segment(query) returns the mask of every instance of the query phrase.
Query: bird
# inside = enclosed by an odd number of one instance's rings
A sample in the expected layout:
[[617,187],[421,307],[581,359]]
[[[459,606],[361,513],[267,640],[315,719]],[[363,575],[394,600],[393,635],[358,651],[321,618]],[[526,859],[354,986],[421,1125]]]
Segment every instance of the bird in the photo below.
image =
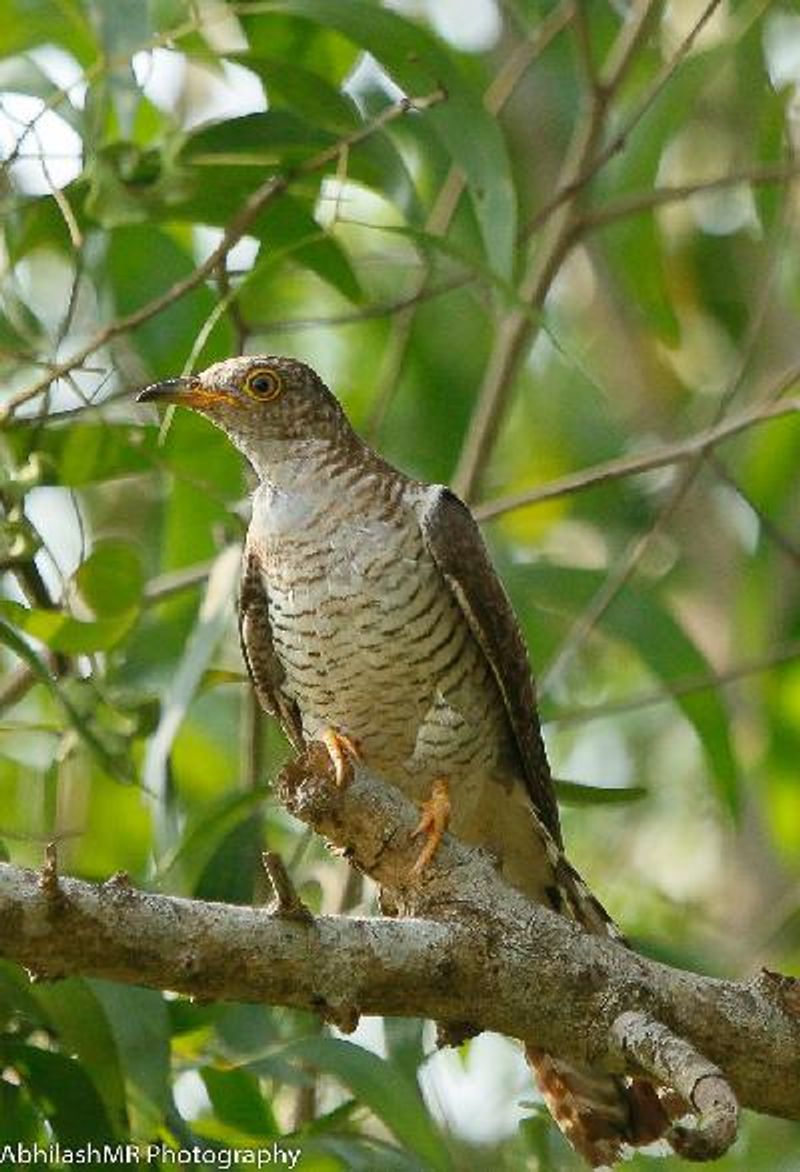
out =
[[[244,547],[239,602],[241,652],[261,707],[277,719],[297,753],[314,740],[325,744],[338,784],[346,784],[357,760],[395,785],[420,806],[418,874],[430,863],[446,828],[460,841],[490,851],[507,882],[528,897],[599,935],[617,938],[617,928],[566,858],[555,794],[540,725],[527,649],[510,602],[469,508],[448,487],[420,482],[391,465],[356,433],[337,398],[311,367],[291,357],[260,355],[230,357],[199,373],[156,382],[139,393],[138,401],[189,406],[222,430],[249,462],[258,480]],[[615,1163],[625,1146],[648,1143],[666,1133],[671,1122],[653,1086],[643,1078],[626,1079],[526,1047],[526,1054],[552,1116],[572,1146],[593,1167]]]

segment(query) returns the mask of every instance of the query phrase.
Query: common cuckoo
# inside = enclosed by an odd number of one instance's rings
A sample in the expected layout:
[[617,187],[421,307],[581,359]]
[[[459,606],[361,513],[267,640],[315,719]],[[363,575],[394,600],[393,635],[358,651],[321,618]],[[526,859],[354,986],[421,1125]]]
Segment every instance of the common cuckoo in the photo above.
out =
[[[355,755],[422,805],[420,869],[429,861],[446,823],[454,836],[492,851],[510,885],[596,933],[614,935],[613,925],[563,855],[558,813],[540,728],[526,649],[516,620],[470,511],[449,489],[415,481],[383,460],[355,434],[336,398],[310,367],[286,357],[229,358],[192,377],[175,378],[146,388],[139,399],[191,406],[223,430],[249,461],[258,477],[244,553],[240,606],[242,652],[262,707],[277,717],[295,750],[314,739],[325,742],[341,780]],[[652,1086],[579,1067],[529,1049],[528,1055],[550,1110],[573,1145],[594,1165],[613,1162],[624,1143],[643,1143],[663,1132],[668,1122]]]

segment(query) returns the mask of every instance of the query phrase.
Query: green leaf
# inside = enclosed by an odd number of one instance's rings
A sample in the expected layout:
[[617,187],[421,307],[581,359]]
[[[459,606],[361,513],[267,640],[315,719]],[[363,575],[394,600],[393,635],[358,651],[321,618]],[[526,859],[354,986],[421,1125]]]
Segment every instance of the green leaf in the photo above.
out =
[[279,1129],[260,1088],[258,1079],[243,1069],[220,1069],[216,1067],[205,1067],[200,1072],[217,1118],[226,1124],[250,1136],[259,1137],[273,1137],[279,1135]]
[[40,1118],[25,1087],[15,1086],[3,1078],[0,1082],[0,1145],[8,1143],[22,1143],[29,1150],[41,1136]]
[[0,55],[6,56],[33,48],[49,42],[61,45],[76,56],[82,65],[87,66],[96,59],[98,51],[89,20],[78,4],[62,3],[57,0],[4,0],[3,18],[0,22]]
[[428,1114],[417,1085],[389,1063],[353,1043],[320,1035],[298,1040],[286,1048],[284,1056],[307,1063],[321,1072],[334,1076],[380,1119],[400,1143],[419,1156],[426,1168],[438,1172],[452,1172],[452,1162],[445,1143]]
[[56,1052],[14,1041],[0,1037],[0,1058],[4,1066],[10,1066],[18,1073],[37,1107],[48,1121],[57,1139],[66,1146],[76,1148],[89,1142],[112,1142],[114,1135],[105,1108],[91,1080],[79,1062]]
[[[161,295],[194,270],[195,265],[189,250],[179,246],[171,235],[148,223],[118,227],[107,233],[107,250],[98,276],[111,292],[117,312],[123,314],[137,310],[151,299]],[[174,301],[157,316],[140,326],[131,336],[152,370],[179,373],[191,351],[193,340],[214,309],[215,299],[207,286],[200,285]],[[224,317],[217,324],[203,353],[208,362],[229,356],[233,348],[230,326]]]
[[76,571],[75,580],[83,600],[100,616],[117,616],[136,607],[141,599],[144,586],[144,576],[139,556],[130,544],[117,540],[107,540],[96,544],[91,554]]
[[[225,628],[231,609],[235,581],[239,571],[240,555],[238,547],[228,547],[217,558],[211,570],[199,620],[189,640],[180,663],[165,693],[158,727],[148,743],[143,771],[145,784],[159,797],[159,809],[167,816],[166,801],[167,771],[170,751],[177,732]],[[159,828],[159,847],[162,851],[171,835],[171,829],[165,824]]]
[[334,5],[327,0],[279,0],[274,9],[309,18],[317,24],[333,28],[372,53],[410,97],[423,97],[443,85],[447,99],[421,115],[434,127],[447,151],[464,171],[489,262],[505,279],[512,275],[516,235],[516,201],[509,157],[498,123],[485,109],[480,92],[471,86],[441,42],[423,28],[368,0],[338,0]]
[[157,874],[158,886],[168,885],[170,890],[195,892],[204,872],[209,869],[221,846],[252,812],[255,806],[265,801],[265,792],[253,790],[222,795],[212,803],[205,806],[189,824],[176,851],[165,856]]
[[265,83],[271,109],[275,109],[277,97],[288,108],[311,125],[316,125],[338,135],[352,131],[361,120],[352,97],[343,93],[324,77],[290,59],[273,56],[260,56],[253,53],[241,53],[233,57],[257,74]]
[[45,985],[34,985],[33,995],[42,1007],[50,1023],[57,1031],[62,1048],[76,1057],[92,1081],[104,1105],[116,1134],[121,1137],[127,1130],[127,1115],[125,1089],[116,1045],[103,1009],[89,983],[81,978],[70,978]]
[[228,119],[203,128],[188,137],[181,152],[182,161],[201,167],[215,168],[254,165],[260,167],[297,162],[336,141],[335,135],[311,124],[289,111],[283,110],[269,110]]
[[70,724],[112,777],[125,774],[124,763],[114,757],[88,726],[86,721],[56,682],[32,647],[10,626],[0,618],[0,641],[30,668],[37,680],[52,692],[66,714]]
[[112,753],[88,726],[87,722],[52,677],[44,663],[26,641],[10,626],[0,618],[0,643],[4,644],[30,668],[36,678],[48,688],[64,711],[71,726],[106,770],[110,776],[128,779],[128,773],[125,760]]
[[47,1017],[38,998],[34,996],[32,986],[23,969],[15,964],[5,961],[0,961],[0,1022],[5,1026],[13,1018],[16,1026],[23,1034],[34,1028],[47,1027]]
[[262,820],[255,812],[240,820],[228,832],[222,840],[198,880],[195,892],[197,898],[208,901],[237,904],[252,905],[256,892],[256,881],[261,869],[261,852],[263,848],[263,831]]
[[389,1061],[403,1071],[409,1080],[415,1080],[417,1071],[425,1059],[423,1040],[424,1022],[416,1018],[385,1017],[383,1023],[384,1038]]
[[170,1080],[170,1026],[167,1008],[162,995],[154,990],[118,984],[107,980],[93,979],[86,983],[101,1006],[113,1038],[128,1091],[130,1109],[134,1118],[134,1130],[149,1138],[160,1124],[165,1110],[171,1101]]
[[157,432],[152,428],[146,429],[130,425],[83,421],[78,420],[66,425],[56,423],[44,430],[34,431],[23,424],[7,435],[7,439],[20,462],[32,452],[42,455],[46,475],[42,483],[56,483],[66,487],[78,487],[89,483],[109,481],[121,477],[152,470],[158,459]]
[[137,608],[131,608],[111,617],[89,622],[78,620],[58,610],[29,609],[19,603],[0,599],[0,614],[21,630],[44,643],[53,650],[68,654],[85,654],[108,650],[121,640],[130,631],[138,615]]
[[637,801],[649,795],[646,787],[638,786],[614,787],[606,787],[599,785],[591,785],[563,779],[553,779],[557,797],[560,803],[579,806],[594,805],[618,805]]
[[257,283],[259,268],[274,265],[272,250],[277,250],[279,256],[286,256],[310,269],[344,296],[353,301],[361,300],[361,290],[347,254],[333,237],[327,234],[300,201],[285,196],[267,206],[252,228],[252,232],[265,245],[265,256],[250,278]]
[[[602,628],[632,647],[669,691],[670,682],[713,673],[710,665],[692,640],[655,595],[628,586],[618,596],[603,618]],[[738,772],[729,734],[729,718],[720,694],[710,691],[686,695],[676,694],[675,701],[695,729],[705,753],[720,800],[733,815],[737,813],[740,801]],[[524,615],[529,613],[531,596],[542,606],[563,613],[566,607],[572,613],[587,605],[605,580],[603,573],[539,564],[512,567],[507,578],[512,593],[520,599],[519,612]],[[535,636],[530,643],[536,645]]]

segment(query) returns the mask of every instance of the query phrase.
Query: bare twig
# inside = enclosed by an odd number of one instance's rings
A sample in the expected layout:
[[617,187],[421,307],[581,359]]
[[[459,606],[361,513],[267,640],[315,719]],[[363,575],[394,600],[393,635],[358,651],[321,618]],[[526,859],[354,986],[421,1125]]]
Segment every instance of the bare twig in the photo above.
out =
[[156,603],[171,597],[175,594],[202,584],[206,581],[214,561],[208,560],[200,563],[165,573],[150,580],[145,588],[144,597],[145,603],[149,604]]
[[709,452],[718,444],[754,426],[800,411],[800,399],[770,402],[708,428],[686,439],[638,456],[624,457],[605,462],[587,470],[557,479],[538,488],[500,498],[475,507],[473,511],[478,519],[484,521],[514,510],[530,506],[592,488],[623,478],[640,474],[692,459]]
[[366,321],[401,314],[404,310],[432,300],[463,287],[475,281],[477,276],[472,272],[452,277],[441,282],[395,299],[366,305],[359,309],[338,314],[311,317],[267,320],[256,320],[251,323],[252,331],[268,335],[277,332],[292,332],[323,327],[356,325]]
[[[518,298],[523,306],[512,306],[501,320],[454,477],[455,490],[467,500],[473,496],[498,431],[516,372],[538,329],[538,314],[556,275],[573,244],[579,194],[592,173],[590,168],[601,143],[608,108],[636,50],[640,46],[655,8],[655,0],[639,0],[629,20],[622,28],[608,58],[610,64],[602,73],[602,82],[594,86],[591,76],[587,76],[588,106],[578,122],[559,176],[557,190],[570,193],[549,208],[542,238],[529,260],[518,291]],[[579,36],[579,50],[586,47]]]
[[[630,135],[646,115],[670,81],[692,48],[698,36],[720,4],[722,0],[710,0],[687,35],[654,79],[634,111],[621,128],[598,154],[588,163],[583,171],[566,182],[559,184],[554,195],[535,215],[522,231],[524,236],[531,235],[550,219],[552,214],[598,174],[600,170],[624,148]],[[637,42],[637,30],[626,25],[633,47]],[[630,57],[621,51],[619,55],[620,63],[627,67]],[[654,6],[648,5],[650,11],[645,14],[649,19]],[[612,49],[611,58],[616,56]]]
[[662,206],[743,184],[757,187],[790,182],[800,177],[800,165],[793,163],[748,167],[713,178],[689,183],[656,187],[648,191],[632,193],[602,207],[590,209],[582,213],[578,229],[581,233],[606,227],[631,216],[654,210]]
[[274,896],[274,904],[268,909],[271,914],[284,917],[305,920],[312,919],[310,911],[300,898],[292,882],[282,858],[277,852],[265,851],[262,855],[263,866],[271,884]]
[[37,677],[31,669],[23,664],[6,674],[0,684],[0,712],[12,706],[19,702],[37,682]]
[[671,682],[668,689],[660,689],[640,694],[629,699],[579,708],[561,709],[545,716],[546,721],[560,726],[583,723],[608,716],[621,714],[657,704],[674,701],[678,697],[719,687],[725,687],[780,665],[800,658],[800,642],[795,640],[763,657],[737,664],[713,674],[686,678]]

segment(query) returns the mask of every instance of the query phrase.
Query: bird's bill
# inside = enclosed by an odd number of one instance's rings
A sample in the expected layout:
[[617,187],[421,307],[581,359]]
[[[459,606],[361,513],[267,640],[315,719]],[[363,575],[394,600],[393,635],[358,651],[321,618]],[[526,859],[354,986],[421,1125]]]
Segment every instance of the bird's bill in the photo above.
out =
[[137,396],[137,402],[154,402],[158,404],[178,404],[202,411],[222,400],[228,400],[232,398],[221,391],[204,388],[196,377],[182,376],[155,383],[143,389]]
[[185,403],[191,399],[192,394],[197,388],[197,380],[189,377],[175,377],[149,385],[138,393],[136,402],[179,403]]

